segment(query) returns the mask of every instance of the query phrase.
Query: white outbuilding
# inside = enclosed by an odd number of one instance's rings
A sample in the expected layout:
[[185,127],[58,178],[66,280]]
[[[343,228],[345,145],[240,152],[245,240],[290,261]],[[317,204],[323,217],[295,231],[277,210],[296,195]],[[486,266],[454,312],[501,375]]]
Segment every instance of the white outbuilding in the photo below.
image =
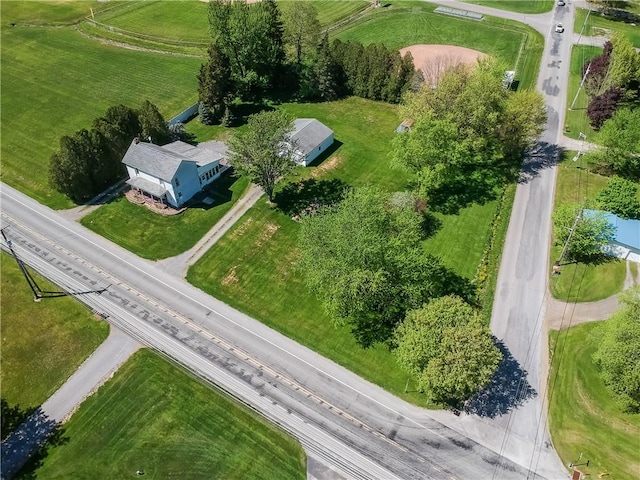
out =
[[312,118],[301,118],[294,121],[294,129],[290,136],[293,141],[297,143],[297,147],[295,155],[295,161],[300,165],[307,166],[323,152],[327,150],[334,142],[334,132],[329,128],[317,120]]

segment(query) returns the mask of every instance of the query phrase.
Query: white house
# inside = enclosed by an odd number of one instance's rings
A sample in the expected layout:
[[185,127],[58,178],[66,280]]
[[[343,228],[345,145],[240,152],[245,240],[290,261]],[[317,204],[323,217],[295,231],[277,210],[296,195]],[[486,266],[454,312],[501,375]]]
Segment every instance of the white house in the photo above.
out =
[[122,161],[126,165],[129,176],[127,182],[131,187],[178,208],[215,180],[229,167],[226,161],[227,147],[223,142],[205,142],[195,146],[179,141],[163,146],[159,146],[134,139]]
[[317,120],[312,118],[302,118],[294,120],[294,129],[290,135],[290,138],[297,143],[297,149],[295,153],[295,162],[301,165],[307,166],[323,152],[333,144],[334,140],[334,132],[326,126]]

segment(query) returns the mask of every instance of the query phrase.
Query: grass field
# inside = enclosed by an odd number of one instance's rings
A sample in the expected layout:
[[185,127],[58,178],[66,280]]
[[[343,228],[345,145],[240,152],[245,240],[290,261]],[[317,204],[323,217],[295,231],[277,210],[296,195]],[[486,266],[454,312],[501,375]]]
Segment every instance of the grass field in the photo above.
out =
[[550,409],[550,429],[554,446],[564,464],[576,461],[582,452],[582,464],[588,460],[591,465],[579,467],[583,471],[590,474],[589,478],[598,478],[601,473],[607,472],[610,476],[600,477],[612,480],[628,480],[637,479],[640,468],[638,449],[640,434],[640,415],[622,414],[599,376],[596,368],[591,359],[594,348],[589,339],[590,334],[599,323],[591,323],[573,327],[567,330],[550,332],[550,346],[557,353],[552,357]]
[[468,3],[475,4],[495,8],[522,13],[533,14],[545,13],[551,10],[555,4],[555,0],[462,0]]
[[47,173],[50,157],[58,147],[60,137],[82,128],[90,128],[93,119],[103,114],[108,107],[122,103],[137,108],[145,98],[155,103],[167,118],[178,112],[197,99],[196,74],[201,63],[199,59],[154,54],[107,46],[83,37],[73,30],[66,28],[36,28],[3,26],[0,31],[2,43],[1,69],[2,174],[2,180],[50,207],[63,209],[73,205],[67,198],[55,192],[48,186]]
[[[598,265],[590,265],[570,263],[562,266],[560,275],[551,277],[550,290],[554,297],[563,300],[583,302],[600,300],[622,291],[626,272],[626,264],[622,260],[611,259],[611,261]],[[606,186],[608,178],[588,172],[586,163],[583,156],[576,163],[571,160],[576,152],[566,152],[558,169],[555,203],[579,203],[587,199],[594,199],[598,191]],[[552,263],[561,255],[562,245],[553,245],[550,262]]]
[[[69,297],[44,299],[37,303],[33,301],[33,296],[21,272],[12,256],[3,252],[0,254],[1,268],[0,311],[2,320],[0,324],[1,338],[1,358],[0,381],[2,388],[2,397],[11,405],[19,404],[22,409],[37,407],[59,388],[76,369],[99,345],[107,337],[109,328],[107,322],[95,320],[81,303]],[[41,289],[56,291],[56,287],[33,272]]]
[[163,216],[152,212],[143,206],[133,204],[123,197],[119,197],[114,201],[101,207],[82,219],[81,223],[97,233],[144,258],[156,260],[177,255],[189,249],[214,225],[220,220],[246,190],[249,184],[248,179],[236,177],[226,174],[211,185],[207,195],[215,200],[209,207],[204,205],[191,207],[181,214],[174,216]]
[[[399,368],[388,350],[381,346],[366,351],[357,346],[347,328],[335,329],[318,299],[307,290],[302,273],[295,268],[298,254],[297,241],[299,225],[288,216],[260,201],[189,271],[187,280],[202,289],[392,392],[417,403],[424,402],[417,393],[403,394],[407,376]],[[395,106],[354,97],[343,101],[319,104],[289,104],[282,107],[295,116],[317,118],[335,131],[335,139],[342,144],[320,166],[297,170],[292,179],[298,181],[314,176],[320,180],[337,178],[350,185],[374,184],[391,191],[408,189],[409,175],[391,169],[388,154],[391,140],[398,122]],[[453,254],[444,260],[460,273],[472,278],[482,255],[488,230],[495,211],[495,203],[467,209],[459,216],[442,217],[442,230],[450,235],[442,235],[437,242],[426,243],[430,251],[445,252],[445,245],[457,251],[464,251],[464,260]],[[456,246],[467,243],[472,227],[480,232],[481,240],[464,248]],[[458,232],[464,223],[466,230]]]
[[89,478],[135,478],[137,470],[144,471],[144,479],[265,479],[282,480],[306,478],[306,463],[304,451],[297,442],[252,412],[217,391],[195,380],[179,368],[150,351],[142,350],[126,363],[111,380],[85,401],[64,427],[68,443],[51,449],[43,464],[36,472],[37,478],[48,479]]
[[[576,16],[574,26],[574,30],[577,34],[581,32],[586,36],[603,36],[612,37],[613,33],[618,32],[622,32],[631,42],[635,47],[640,48],[640,27],[624,22],[611,20],[594,11],[592,11],[585,26],[585,21],[587,17],[588,10],[580,8],[576,9]],[[638,9],[640,14],[640,6]],[[584,24],[584,31],[582,29]]]
[[95,14],[111,8],[113,6],[105,2],[85,0],[12,0],[1,2],[0,9],[4,25],[14,22],[18,25],[53,25],[57,26],[74,24],[82,20],[90,14],[92,8]]
[[[574,103],[573,102],[580,85],[582,78],[582,67],[587,64],[594,57],[602,53],[602,48],[598,47],[584,46],[573,45],[572,50],[569,80],[568,84],[567,107],[564,132],[567,137],[578,139],[580,131],[587,136],[588,141],[593,142],[595,138],[596,133],[589,124],[589,120],[586,114],[586,110],[588,105],[588,98],[583,87]],[[573,110],[569,110],[572,104],[575,104]]]
[[385,44],[391,48],[400,48],[416,44],[447,44],[475,49],[503,60],[511,67],[516,69],[516,77],[522,87],[535,87],[543,45],[543,37],[530,28],[518,23],[500,19],[487,18],[481,22],[456,18],[434,13],[435,5],[416,2],[394,2],[392,7],[377,10],[359,20],[336,32],[335,36],[343,40],[356,40],[366,44],[375,42]]

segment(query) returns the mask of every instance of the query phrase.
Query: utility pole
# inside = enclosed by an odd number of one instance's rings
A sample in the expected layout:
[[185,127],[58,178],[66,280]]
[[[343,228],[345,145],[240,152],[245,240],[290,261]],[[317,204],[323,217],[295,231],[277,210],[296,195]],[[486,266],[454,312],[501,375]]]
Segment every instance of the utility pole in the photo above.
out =
[[[587,76],[590,70],[591,62],[589,62],[587,69],[584,74],[581,81],[580,86],[577,92],[569,109],[570,111],[573,110],[574,105],[576,101]],[[586,25],[590,16],[591,10],[589,9],[582,26],[577,43],[578,45],[582,36]]]
[[557,262],[559,266],[561,262],[566,253],[567,250],[578,223],[581,218],[582,213],[582,209],[580,209],[577,214],[574,222],[572,227],[571,227],[569,235],[566,241],[562,251],[560,257]]

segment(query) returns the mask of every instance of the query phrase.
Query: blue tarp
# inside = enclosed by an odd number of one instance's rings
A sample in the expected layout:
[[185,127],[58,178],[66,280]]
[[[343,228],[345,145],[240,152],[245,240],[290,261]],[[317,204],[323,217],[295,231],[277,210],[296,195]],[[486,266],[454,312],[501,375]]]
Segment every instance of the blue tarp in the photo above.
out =
[[593,216],[599,213],[612,225],[616,228],[615,236],[614,240],[616,243],[631,249],[640,250],[640,220],[626,220],[619,217],[612,213],[595,210],[584,210],[585,217]]

